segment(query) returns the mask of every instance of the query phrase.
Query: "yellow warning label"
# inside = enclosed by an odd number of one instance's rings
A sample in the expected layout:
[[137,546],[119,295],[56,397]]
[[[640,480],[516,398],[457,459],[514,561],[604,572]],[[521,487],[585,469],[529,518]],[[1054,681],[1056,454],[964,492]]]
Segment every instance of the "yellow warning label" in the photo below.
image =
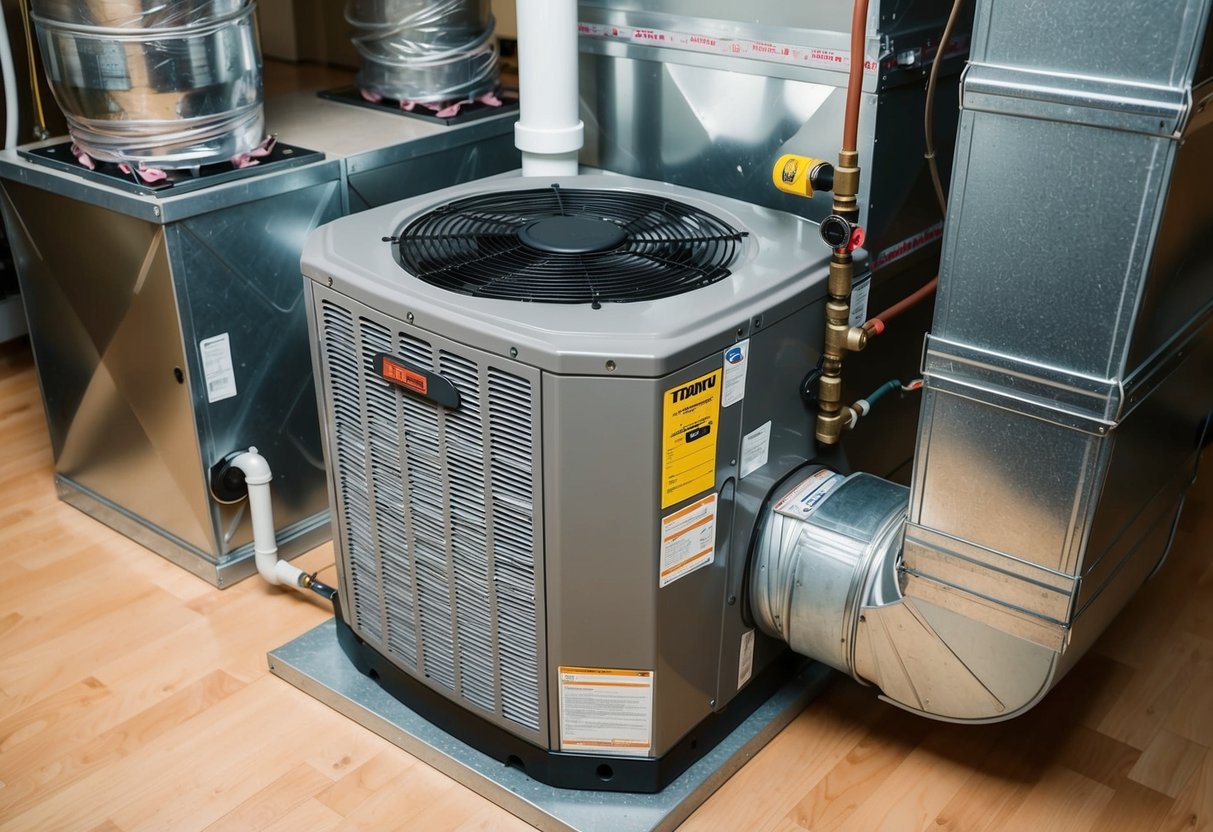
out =
[[665,391],[663,409],[662,486],[661,508],[665,508],[715,487],[717,431],[719,421],[721,369]]

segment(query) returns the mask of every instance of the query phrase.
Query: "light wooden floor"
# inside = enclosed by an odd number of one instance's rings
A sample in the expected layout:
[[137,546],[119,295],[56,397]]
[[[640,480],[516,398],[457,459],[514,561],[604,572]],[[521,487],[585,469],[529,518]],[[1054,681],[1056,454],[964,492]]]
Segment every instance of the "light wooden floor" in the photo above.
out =
[[[47,435],[29,349],[21,342],[0,349],[0,830],[108,832],[220,830],[516,830],[528,826],[266,672],[265,653],[321,622],[330,613],[319,603],[248,580],[222,593],[55,499]],[[971,728],[930,723],[880,704],[869,691],[842,679],[688,820],[685,830],[908,830],[1093,832],[1213,829],[1213,573],[1209,552],[1212,490],[1206,480],[1191,500],[1178,547],[1164,573],[1147,586],[1098,646],[1036,712],[1007,725]],[[305,555],[304,564],[332,580],[330,547]]]

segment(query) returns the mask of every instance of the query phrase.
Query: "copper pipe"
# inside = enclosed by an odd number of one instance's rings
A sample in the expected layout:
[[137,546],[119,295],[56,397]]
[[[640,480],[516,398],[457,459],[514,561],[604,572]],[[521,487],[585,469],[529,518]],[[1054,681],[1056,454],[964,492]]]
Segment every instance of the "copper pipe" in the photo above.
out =
[[851,24],[850,64],[844,123],[843,153],[857,151],[859,114],[866,57],[866,37],[869,0],[855,0]]
[[939,279],[937,275],[917,290],[873,317],[864,324],[864,329],[868,330],[870,334],[877,335],[882,332],[889,321],[905,312],[933,294],[937,290]]
[[943,215],[947,214],[947,200],[937,163],[934,141],[934,110],[939,76],[948,46],[958,21],[965,0],[955,0],[940,41],[936,55],[931,67],[926,96],[926,105],[924,111],[924,128],[925,150],[924,157],[927,161],[933,187]]
[[35,119],[34,138],[41,141],[49,136],[41,96],[39,78],[39,71],[34,44],[29,6],[29,0],[19,0],[29,71],[29,76]]

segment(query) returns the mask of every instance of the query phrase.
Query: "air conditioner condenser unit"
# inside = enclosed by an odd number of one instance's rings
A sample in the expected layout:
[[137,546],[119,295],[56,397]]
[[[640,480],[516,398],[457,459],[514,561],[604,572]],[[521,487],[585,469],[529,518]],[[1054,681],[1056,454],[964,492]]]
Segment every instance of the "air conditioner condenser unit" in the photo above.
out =
[[667,784],[767,698],[791,670],[787,647],[757,632],[747,605],[746,563],[765,500],[814,455],[812,411],[797,392],[818,358],[829,253],[810,221],[738,201],[629,177],[593,173],[561,180],[508,177],[461,186],[336,221],[312,235],[303,258],[330,480],[340,592],[338,636],[354,664],[428,719],[483,751],[555,786],[653,792]]

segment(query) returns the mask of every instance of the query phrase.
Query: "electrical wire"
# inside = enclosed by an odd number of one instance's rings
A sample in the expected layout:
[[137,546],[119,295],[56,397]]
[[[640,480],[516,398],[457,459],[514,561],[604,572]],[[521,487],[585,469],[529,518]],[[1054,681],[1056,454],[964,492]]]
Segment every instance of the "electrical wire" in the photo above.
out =
[[900,389],[905,389],[900,380],[895,379],[885,383],[867,396],[865,400],[870,404],[874,404],[881,398],[888,393]]
[[41,140],[49,137],[49,132],[46,127],[46,123],[40,89],[38,68],[35,53],[29,7],[30,0],[18,0],[21,12],[29,71],[29,81],[31,89],[35,120],[34,134],[36,139]]
[[[927,163],[935,193],[943,216],[947,216],[947,199],[939,170],[934,141],[934,114],[940,70],[964,5],[964,0],[955,0],[944,29],[929,75],[924,112],[924,157]],[[940,278],[936,276],[916,291],[868,320],[863,327],[872,338],[883,333],[889,321],[897,317],[936,292]]]
[[936,55],[931,67],[927,88],[924,115],[925,158],[927,162],[936,196],[943,216],[947,215],[947,200],[939,171],[934,140],[934,110],[940,72],[948,46],[951,40],[965,0],[955,0],[940,41]]
[[893,379],[880,386],[866,397],[858,400],[847,409],[848,419],[846,427],[851,430],[856,426],[860,418],[867,416],[871,411],[874,404],[889,393],[899,389],[903,394],[920,391],[924,384],[923,379],[916,379],[905,385],[899,379]]

